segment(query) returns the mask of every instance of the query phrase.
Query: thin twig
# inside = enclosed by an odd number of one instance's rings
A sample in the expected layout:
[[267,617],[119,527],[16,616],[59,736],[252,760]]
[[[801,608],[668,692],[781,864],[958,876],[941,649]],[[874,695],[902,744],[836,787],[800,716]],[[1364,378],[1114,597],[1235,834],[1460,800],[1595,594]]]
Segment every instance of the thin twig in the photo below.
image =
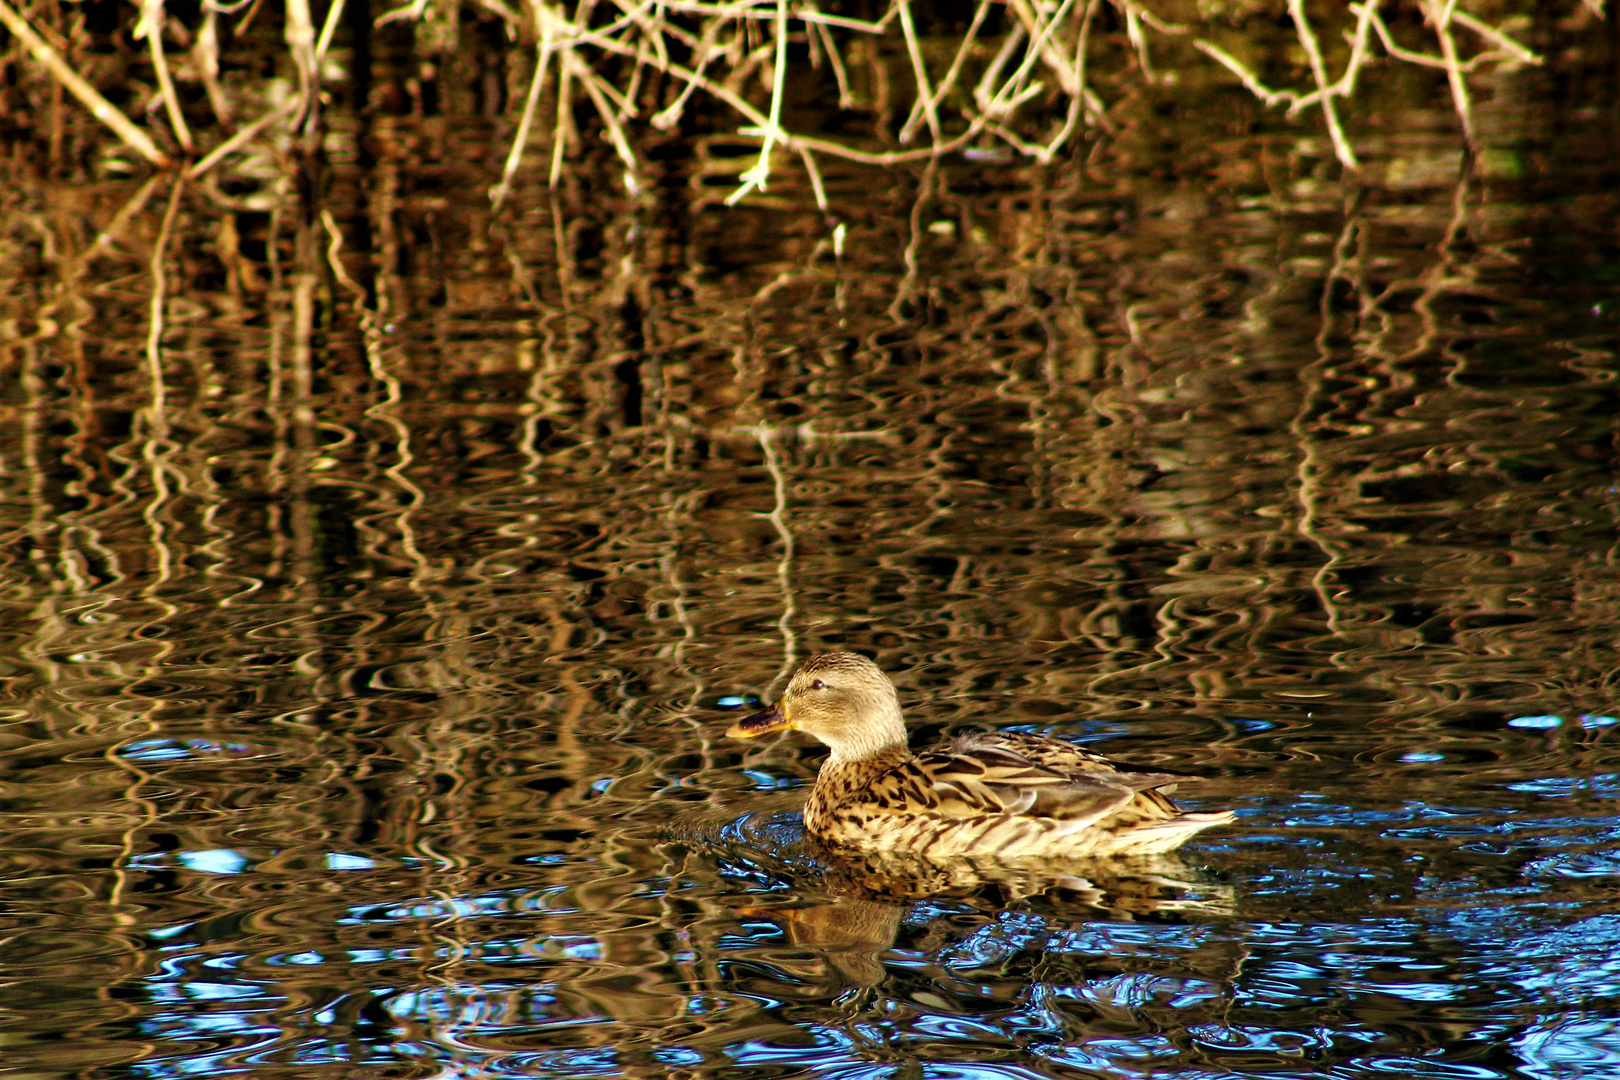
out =
[[1265,86],[1244,64],[1220,47],[1204,39],[1193,40],[1193,46],[1211,57],[1235,75],[1245,88],[1269,106],[1299,101],[1300,95],[1290,90],[1274,91]]
[[209,171],[228,155],[236,151],[253,139],[277,119],[295,112],[303,104],[294,97],[272,109],[239,131],[192,166],[187,172],[188,178],[197,179]]
[[571,129],[572,65],[563,62],[559,69],[556,119],[553,131],[553,151],[548,186],[555,188],[559,182],[569,134]]
[[[660,69],[668,66],[669,58],[664,43],[664,34],[667,29],[661,8],[656,8],[653,0],[649,0],[635,8],[627,8],[622,0],[613,0],[624,14],[624,18],[641,30],[641,41],[651,44],[656,61],[654,65]],[[656,11],[656,20],[648,17],[648,11]],[[633,99],[634,94],[626,94]]]
[[825,215],[830,209],[823,183],[812,153],[803,144],[796,147],[811,182],[813,191],[818,207]]
[[[922,55],[911,14],[909,0],[896,0],[895,6],[898,11],[904,39],[916,82],[917,98],[929,127],[934,145],[938,145],[941,135],[941,129],[929,79],[925,59]],[[903,143],[909,141],[909,133],[903,130],[899,139]]]
[[520,14],[499,0],[476,0],[479,6],[499,17],[508,24],[509,29],[523,26],[523,20]]
[[1438,38],[1455,107],[1467,142],[1472,147],[1475,141],[1471,109],[1471,101],[1463,68],[1458,58],[1455,40],[1452,34],[1450,24],[1454,0],[1446,0],[1443,8],[1433,0],[1424,0],[1424,8]]
[[[1039,92],[1039,83],[1015,92],[1015,88],[1020,87],[1036,61],[1046,55],[1048,42],[1075,0],[1062,0],[1061,4],[1049,17],[1041,28],[1038,36],[1030,27],[1031,41],[1018,70],[1006,81],[993,99],[987,112],[992,116],[1007,116],[1024,100]],[[1049,60],[1049,64],[1063,79],[1062,60],[1055,63]]]
[[1025,156],[1044,161],[1047,157],[1046,148],[1039,144],[1029,142],[1002,124],[992,123],[987,125],[987,130],[1012,146]]
[[161,344],[165,326],[166,286],[165,258],[184,189],[184,176],[175,176],[170,198],[149,265],[152,281],[152,288],[149,306],[149,324],[145,352],[147,374],[152,390],[150,410],[153,438],[146,443],[148,459],[168,441],[165,382],[163,377]]
[[[675,126],[683,112],[688,98],[698,89],[698,82],[689,80],[673,103],[650,118],[651,124],[660,130],[669,130]],[[718,19],[705,22],[701,38],[693,50],[697,74],[701,76],[715,54],[714,44],[722,24]]]
[[204,0],[202,25],[197,35],[192,51],[193,65],[203,84],[216,118],[221,125],[228,128],[232,124],[233,113],[218,81],[219,56],[217,27],[220,8],[211,0]]
[[[769,0],[764,0],[758,5],[710,5],[674,0],[660,0],[660,6],[671,11],[678,11],[737,20],[750,19],[762,21],[775,18],[774,12],[770,10]],[[807,6],[794,13],[794,17],[806,21],[878,35],[883,34],[896,13],[892,6],[887,14],[875,23],[820,12],[812,7]]]
[[299,95],[303,107],[302,114],[306,135],[313,135],[319,104],[317,95],[318,75],[315,52],[315,34],[308,0],[286,0],[284,38],[289,48],[298,75]]
[[[932,94],[919,97],[898,137],[902,144],[909,142],[917,124],[922,120],[925,114],[931,114],[937,105],[955,84],[964,62],[991,7],[991,0],[981,0],[976,7],[974,17],[958,48],[952,63]],[[937,141],[937,120],[936,116],[936,137]]]
[[429,0],[411,0],[413,2],[387,12],[377,18],[374,25],[379,28],[392,22],[405,20],[414,21],[419,21],[426,12]]
[[[576,60],[575,75],[583,81],[591,80],[611,102],[616,113],[622,117],[633,117],[637,115],[637,110],[634,104],[634,85],[623,92],[607,80],[596,74],[595,70],[581,58],[576,50],[569,50],[567,54]],[[646,57],[641,57],[639,61],[644,62]]]
[[[1265,86],[1247,66],[1218,45],[1202,38],[1192,41],[1193,46],[1215,60],[1235,75],[1245,87],[1268,106],[1288,104],[1290,117],[1322,100],[1324,91],[1315,90],[1302,94],[1292,90],[1275,91]],[[1356,80],[1365,62],[1370,27],[1377,21],[1376,8],[1380,0],[1370,0],[1365,5],[1351,4],[1349,9],[1358,16],[1357,29],[1351,37],[1351,53],[1341,78],[1326,88],[1326,93],[1347,97],[1353,93]]]
[[[1329,88],[1329,92],[1348,98],[1353,94],[1360,71],[1366,61],[1370,27],[1376,15],[1376,9],[1381,0],[1369,0],[1366,4],[1359,6],[1353,4],[1349,6],[1358,18],[1356,29],[1350,37],[1351,53],[1346,62],[1344,73],[1337,82]],[[1320,92],[1313,91],[1297,99],[1288,111],[1291,117],[1320,98]]]
[[1005,38],[1000,49],[982,75],[974,91],[975,102],[981,114],[988,114],[993,100],[993,90],[1001,71],[1010,60],[1025,36],[1024,28],[1019,24]]
[[192,137],[180,107],[162,43],[164,20],[163,0],[143,0],[141,17],[133,33],[135,40],[146,37],[160,92],[172,131],[183,149],[189,154],[193,149]]
[[772,88],[771,113],[765,130],[760,155],[755,165],[741,175],[742,185],[725,200],[727,206],[734,205],[756,188],[762,191],[766,189],[770,171],[770,154],[781,133],[780,118],[783,100],[785,95],[787,40],[787,13],[786,0],[777,0],[777,19],[775,25],[776,60]]
[[314,54],[317,65],[325,56],[335,35],[336,29],[340,25],[345,6],[345,0],[332,0],[325,19],[316,45]]
[[[1193,27],[1184,24],[1172,23],[1160,18],[1150,10],[1138,4],[1133,3],[1129,5],[1134,8],[1142,22],[1159,32],[1169,35],[1181,35],[1193,32]],[[1122,0],[1128,3],[1130,0]]]
[[124,143],[157,167],[167,167],[172,161],[152,140],[72,69],[6,0],[0,0],[0,21],[63,86],[100,121],[114,131]]
[[1307,55],[1318,90],[1321,95],[1320,106],[1323,112],[1329,134],[1340,163],[1347,169],[1359,171],[1359,164],[1347,139],[1342,131],[1332,96],[1328,91],[1329,83],[1319,45],[1306,16],[1303,0],[1288,0],[1288,8],[1295,25],[1296,33]]
[[[1396,42],[1381,16],[1374,12],[1370,16],[1372,25],[1376,30],[1385,49],[1393,58],[1417,65],[1448,71],[1450,67],[1445,56],[1435,56],[1406,49]],[[1459,65],[1459,71],[1468,72],[1486,63],[1502,61],[1513,58],[1506,52],[1486,51]],[[1351,10],[1359,12],[1363,10],[1358,5],[1352,5]]]
[[839,108],[851,109],[855,106],[856,100],[851,90],[846,68],[841,55],[827,25],[816,21],[812,26],[819,36],[829,59],[839,91]]
[[1138,8],[1133,4],[1126,4],[1127,28],[1127,38],[1137,53],[1143,77],[1150,85],[1156,81],[1152,66],[1145,35],[1142,30],[1142,22]]
[[1538,65],[1543,63],[1542,58],[1499,29],[1488,25],[1463,10],[1455,10],[1451,16],[1451,20],[1464,26],[1490,41],[1519,61],[1527,64]]
[[1090,31],[1100,0],[1088,0],[1086,5],[1077,39],[1073,64],[1078,86],[1078,91],[1070,95],[1069,106],[1064,126],[1045,148],[1040,160],[1049,162],[1077,128],[1086,103],[1085,70]]
[[638,167],[633,151],[604,93],[605,85],[583,60],[579,59],[575,52],[564,53],[564,68],[572,67],[594,105],[626,170],[624,176],[627,187],[633,195],[640,189],[636,175]]
[[[1041,14],[1031,9],[1027,0],[1009,0],[1009,5],[1017,15],[1032,39],[1031,52],[1026,54],[1024,67],[1026,71],[1032,66],[1037,54],[1058,77],[1059,84],[1065,93],[1078,92],[1071,66],[1053,38],[1056,31],[1063,23],[1071,4],[1065,1],[1043,21]],[[1022,73],[1014,78],[1022,78]]]
[[[611,24],[595,29],[586,28],[583,17],[576,13],[576,20],[568,20],[540,0],[530,0],[538,22],[551,23],[554,27],[553,40],[554,48],[560,51],[588,44],[630,57],[638,56],[638,51],[618,40],[614,35],[636,22],[634,12],[624,14]],[[387,20],[419,18],[426,5],[426,0],[397,9],[382,18]],[[683,36],[673,27],[668,27],[675,37]]]
[[135,217],[141,213],[159,181],[161,174],[154,174],[145,183],[119,210],[105,228],[100,231],[94,239],[70,266],[64,277],[71,280],[95,258],[103,252],[115,250],[115,243],[124,234]]
[[550,23],[542,27],[542,39],[537,48],[536,67],[526,99],[523,113],[503,170],[502,178],[491,192],[492,209],[499,210],[510,190],[511,182],[520,163],[522,155],[536,112],[551,53],[550,40]]

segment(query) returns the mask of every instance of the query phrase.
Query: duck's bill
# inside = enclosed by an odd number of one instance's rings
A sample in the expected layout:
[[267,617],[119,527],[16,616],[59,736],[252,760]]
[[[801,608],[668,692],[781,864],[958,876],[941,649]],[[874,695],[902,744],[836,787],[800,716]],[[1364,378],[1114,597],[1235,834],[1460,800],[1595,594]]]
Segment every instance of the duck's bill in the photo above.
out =
[[763,711],[739,721],[728,729],[727,735],[736,738],[752,738],[790,728],[791,724],[777,703]]

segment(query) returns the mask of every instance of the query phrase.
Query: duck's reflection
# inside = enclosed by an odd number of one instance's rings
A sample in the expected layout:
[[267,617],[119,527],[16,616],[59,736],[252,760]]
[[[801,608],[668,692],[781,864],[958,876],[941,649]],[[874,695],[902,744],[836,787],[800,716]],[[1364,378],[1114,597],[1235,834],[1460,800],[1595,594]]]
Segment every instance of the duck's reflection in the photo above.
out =
[[887,973],[882,957],[894,947],[907,909],[903,903],[848,897],[842,897],[827,903],[769,908],[745,908],[743,914],[768,919],[778,925],[793,945],[812,951],[840,976],[847,986],[874,987],[882,983]]
[[983,863],[960,860],[945,864],[872,855],[853,857],[823,850],[816,854],[822,869],[818,890],[781,906],[744,908],[742,913],[774,922],[789,942],[818,956],[846,987],[876,987],[887,977],[886,956],[894,947],[918,900],[957,901],[986,912],[1003,911],[1010,905],[1028,909],[1056,927],[1096,921],[1176,920],[1191,915],[1222,915],[1233,911],[1234,890],[1176,854],[1094,860]]

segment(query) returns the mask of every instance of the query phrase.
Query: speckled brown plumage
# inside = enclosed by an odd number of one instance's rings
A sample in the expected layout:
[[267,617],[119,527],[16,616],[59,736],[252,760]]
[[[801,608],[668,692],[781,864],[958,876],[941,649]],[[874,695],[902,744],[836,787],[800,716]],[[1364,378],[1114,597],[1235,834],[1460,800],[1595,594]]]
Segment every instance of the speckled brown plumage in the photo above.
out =
[[832,845],[934,858],[973,857],[1010,858],[1153,854],[1173,850],[1197,831],[1232,819],[1232,812],[1184,813],[1166,796],[1186,775],[1114,761],[1064,742],[1020,733],[969,734],[914,755],[908,748],[894,685],[872,662],[856,654],[839,652],[814,656],[795,674],[778,704],[733,726],[729,734],[744,738],[793,727],[817,737],[831,748],[803,811],[807,831]]

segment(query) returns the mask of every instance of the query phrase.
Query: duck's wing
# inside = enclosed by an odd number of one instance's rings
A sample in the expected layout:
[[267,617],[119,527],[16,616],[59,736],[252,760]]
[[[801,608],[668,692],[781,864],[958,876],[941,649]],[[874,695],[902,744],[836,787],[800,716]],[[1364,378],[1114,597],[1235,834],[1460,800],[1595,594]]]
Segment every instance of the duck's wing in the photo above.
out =
[[[989,739],[958,742],[927,752],[884,771],[867,784],[857,799],[868,812],[903,814],[929,813],[956,820],[994,815],[1025,815],[1081,823],[1100,819],[1123,809],[1139,792],[1170,785],[1183,777],[1160,772],[1117,772],[1103,768],[1053,769],[1010,747]],[[1168,813],[1175,813],[1167,800],[1162,800]]]
[[949,746],[956,752],[981,752],[990,747],[1016,754],[1056,772],[1092,771],[1154,777],[1157,781],[1142,786],[1168,791],[1175,782],[1199,779],[1194,776],[1166,768],[1141,765],[1109,758],[1061,740],[1017,732],[967,733],[957,737]]

